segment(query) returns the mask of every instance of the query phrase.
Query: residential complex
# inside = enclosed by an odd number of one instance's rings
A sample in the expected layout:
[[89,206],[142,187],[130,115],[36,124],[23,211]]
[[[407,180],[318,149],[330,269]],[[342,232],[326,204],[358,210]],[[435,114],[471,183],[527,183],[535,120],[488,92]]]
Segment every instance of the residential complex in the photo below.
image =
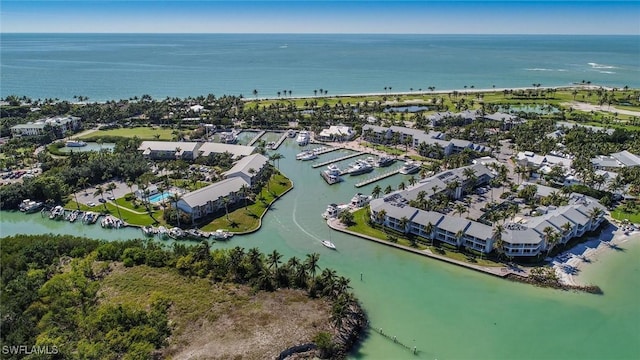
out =
[[62,137],[67,131],[75,131],[79,129],[81,125],[81,118],[73,116],[56,116],[54,117],[41,119],[34,122],[30,122],[25,124],[19,124],[11,127],[11,132],[13,137],[28,136],[38,136],[43,135],[48,127],[59,137]]
[[[489,169],[480,164],[443,172],[420,181],[410,188],[393,192],[381,198],[372,200],[370,204],[372,221],[399,231],[412,234],[425,239],[434,239],[458,247],[466,247],[484,253],[490,253],[497,245],[497,239],[501,239],[502,250],[508,257],[530,257],[537,256],[555,245],[548,240],[549,229],[559,235],[558,243],[565,243],[573,237],[581,236],[587,231],[597,228],[602,221],[605,208],[594,199],[578,194],[572,194],[566,206],[541,208],[535,216],[521,216],[504,225],[504,229],[499,235],[495,227],[460,217],[452,216],[433,211],[426,211],[413,207],[409,204],[420,196],[432,197],[444,191],[454,199],[460,198],[464,189],[470,186],[480,186],[488,183],[493,176]],[[475,177],[467,179],[463,174],[465,168],[474,169]]]
[[153,160],[174,159],[194,160],[201,156],[209,156],[215,153],[222,153],[227,152],[231,154],[233,158],[238,158],[252,154],[256,147],[249,146],[229,144],[205,142],[178,142],[156,141],[143,141],[138,149],[146,157]]
[[452,154],[461,152],[465,149],[481,152],[485,152],[491,150],[488,147],[465,140],[457,139],[447,139],[444,133],[436,131],[425,132],[424,130],[396,126],[386,127],[368,124],[363,126],[363,134],[366,140],[377,143],[382,143],[384,144],[393,142],[394,136],[396,136],[399,144],[406,144],[413,149],[418,149],[421,143],[438,146],[442,150],[445,157]]
[[177,207],[189,216],[193,222],[205,216],[225,208],[225,206],[231,206],[248,195],[244,192],[249,190],[254,187],[257,182],[263,175],[265,169],[268,165],[268,158],[260,154],[254,154],[241,159],[235,163],[233,167],[222,175],[226,178],[225,179],[202,188],[195,191],[184,194],[178,202]]

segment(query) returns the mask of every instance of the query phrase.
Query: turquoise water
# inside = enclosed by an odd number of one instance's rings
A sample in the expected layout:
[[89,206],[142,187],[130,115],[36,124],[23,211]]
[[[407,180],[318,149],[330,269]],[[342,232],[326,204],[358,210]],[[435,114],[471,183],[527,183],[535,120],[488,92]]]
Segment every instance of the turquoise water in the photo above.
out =
[[[295,161],[295,155],[302,149],[289,138],[277,151],[285,156],[279,166],[294,182],[295,188],[276,204],[266,216],[261,231],[247,236],[236,236],[229,241],[212,243],[212,248],[257,247],[266,253],[276,249],[286,257],[296,256],[300,258],[311,252],[320,253],[320,267],[331,267],[352,280],[352,287],[368,312],[372,326],[383,330],[409,346],[416,346],[420,352],[415,356],[400,346],[374,332],[370,333],[359,348],[350,355],[352,359],[634,359],[640,358],[640,306],[640,238],[622,245],[625,251],[610,253],[600,261],[588,265],[581,276],[603,287],[605,295],[599,296],[543,289],[510,282],[383,246],[330,230],[319,216],[330,202],[348,202],[356,192],[370,193],[375,183],[359,189],[353,185],[369,175],[346,177],[344,182],[329,187],[319,175],[320,169],[311,169],[312,162]],[[64,233],[114,239],[141,237],[139,229],[108,230],[95,226],[51,221],[36,214],[29,215],[3,212],[0,229],[2,236],[18,233]],[[383,188],[389,185],[395,187],[409,176],[396,175],[378,182]],[[330,237],[337,247],[337,252],[323,247],[320,240]],[[339,157],[341,152],[320,155],[318,162]]]
[[160,193],[149,197],[149,202],[154,203],[156,203],[164,200],[169,198],[169,197],[173,195],[173,193],[169,192],[163,192],[165,193]]
[[254,88],[260,97],[276,97],[278,92],[291,89],[293,96],[311,96],[314,89],[324,89],[331,95],[338,94],[384,92],[389,87],[395,92],[406,92],[435,86],[436,90],[474,88],[498,88],[529,87],[535,82],[545,86],[562,86],[585,80],[599,85],[640,87],[640,36],[492,35],[391,35],[253,34],[1,34],[0,97],[12,94],[34,98],[58,98],[73,101],[74,94],[88,96],[93,102],[126,98],[148,94],[156,98],[231,94],[252,97]]
[[103,143],[101,144],[90,142],[86,146],[80,147],[67,147],[67,146],[60,148],[60,151],[65,152],[78,152],[99,151],[105,149],[111,151],[115,147],[115,143]]

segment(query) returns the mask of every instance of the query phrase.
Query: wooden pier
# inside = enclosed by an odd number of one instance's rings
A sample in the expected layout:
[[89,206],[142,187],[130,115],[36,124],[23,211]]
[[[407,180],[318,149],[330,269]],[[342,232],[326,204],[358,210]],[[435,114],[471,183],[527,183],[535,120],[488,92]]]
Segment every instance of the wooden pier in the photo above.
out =
[[372,183],[383,179],[394,175],[399,173],[399,169],[397,169],[374,177],[363,181],[354,185],[357,188],[365,186]]
[[288,132],[286,130],[281,137],[279,139],[271,148],[273,150],[277,150],[281,144],[285,141],[288,136]]
[[267,131],[261,130],[248,144],[248,146],[251,146],[257,142],[266,132]]
[[[366,154],[367,153],[362,152],[358,152],[353,154],[348,155],[338,158],[318,163],[312,165],[312,168],[316,168],[327,165],[332,163],[341,161],[352,158],[358,156]],[[331,151],[337,150],[337,148],[331,148]],[[327,151],[323,153],[330,152],[328,151]]]

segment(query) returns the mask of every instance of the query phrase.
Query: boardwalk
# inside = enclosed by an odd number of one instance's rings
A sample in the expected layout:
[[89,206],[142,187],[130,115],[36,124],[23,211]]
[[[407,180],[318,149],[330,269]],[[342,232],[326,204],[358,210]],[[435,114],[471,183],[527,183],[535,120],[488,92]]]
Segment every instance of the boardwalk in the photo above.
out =
[[[312,165],[313,168],[317,168],[323,166],[336,162],[342,161],[348,159],[365,154],[367,154],[363,152],[356,152],[358,153],[351,154],[338,158],[318,163]],[[336,148],[331,148],[334,149]]]
[[399,169],[396,169],[374,177],[363,181],[354,185],[357,188],[364,186],[383,179],[394,175],[399,173]]
[[266,132],[266,131],[262,130],[264,131],[260,131],[248,144],[248,146],[251,146],[257,142]]
[[271,148],[273,150],[277,150],[282,143],[286,140],[288,136],[288,132],[285,131],[281,137],[279,139]]

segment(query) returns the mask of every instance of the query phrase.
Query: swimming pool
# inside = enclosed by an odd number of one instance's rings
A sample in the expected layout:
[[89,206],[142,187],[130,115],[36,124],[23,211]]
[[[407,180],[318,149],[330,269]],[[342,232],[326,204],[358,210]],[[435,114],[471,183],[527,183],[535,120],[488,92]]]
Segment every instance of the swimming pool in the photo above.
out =
[[159,193],[149,197],[149,202],[154,203],[160,202],[167,199],[174,194],[170,192],[165,192],[163,193]]

